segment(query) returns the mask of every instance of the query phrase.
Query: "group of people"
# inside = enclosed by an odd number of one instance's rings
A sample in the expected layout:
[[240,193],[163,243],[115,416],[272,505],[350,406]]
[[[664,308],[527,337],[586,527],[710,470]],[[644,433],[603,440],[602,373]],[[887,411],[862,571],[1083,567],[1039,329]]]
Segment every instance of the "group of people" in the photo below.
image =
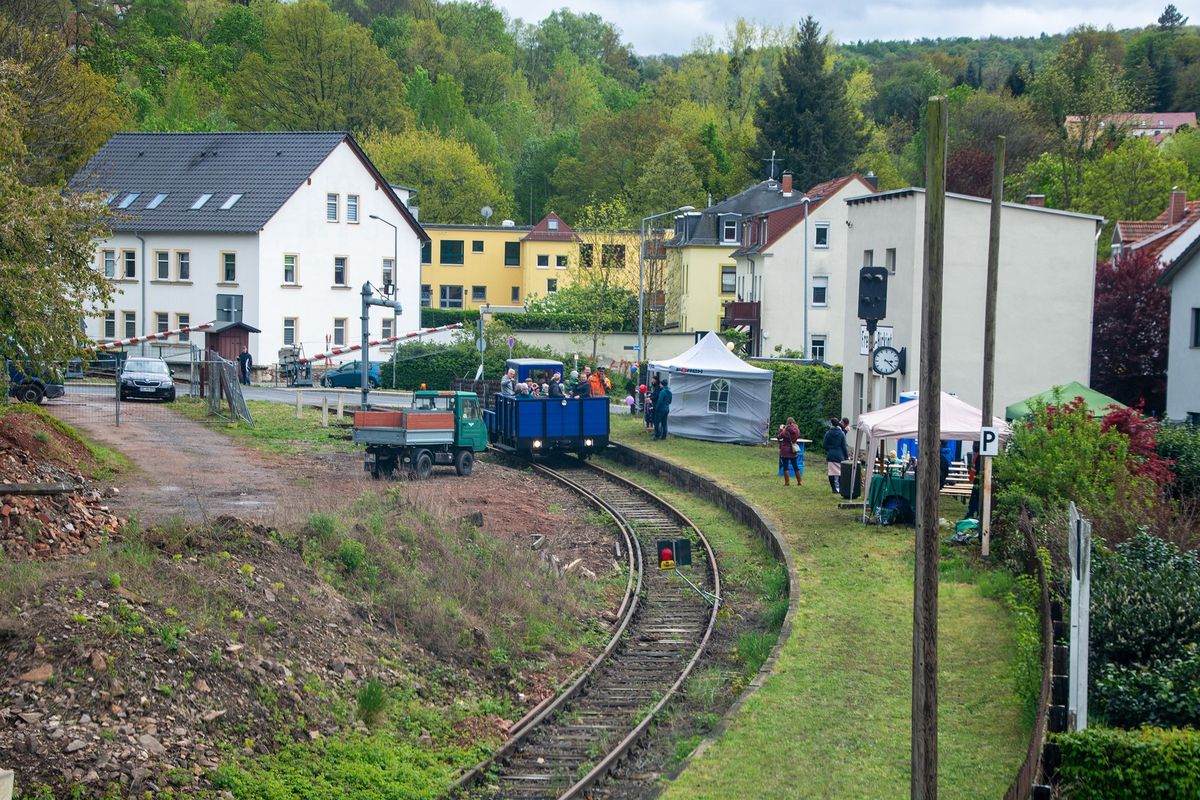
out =
[[638,387],[644,398],[644,421],[646,430],[653,429],[653,439],[658,440],[666,440],[668,433],[668,419],[673,396],[668,384],[669,380],[665,376],[654,375],[649,386],[643,384]]
[[564,383],[561,373],[555,371],[545,382],[539,383],[532,373],[523,381],[518,380],[516,369],[509,368],[501,380],[500,395],[520,398],[526,397],[575,398],[606,395],[612,384],[601,367],[595,371],[585,365],[583,375],[573,369]]

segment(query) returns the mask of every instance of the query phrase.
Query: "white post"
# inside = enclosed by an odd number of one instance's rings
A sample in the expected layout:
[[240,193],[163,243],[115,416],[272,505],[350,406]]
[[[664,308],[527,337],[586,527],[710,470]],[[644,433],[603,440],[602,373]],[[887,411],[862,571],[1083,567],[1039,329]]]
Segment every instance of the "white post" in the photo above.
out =
[[322,427],[328,427],[329,423],[328,413],[329,411],[329,403],[328,396],[323,394],[322,396],[321,419],[321,423]]
[[296,393],[295,413],[296,419],[303,419],[302,408],[302,395],[299,389]]
[[344,416],[344,396],[340,391],[338,395],[336,415],[339,421],[343,420]]
[[1071,565],[1071,587],[1068,721],[1072,730],[1081,730],[1087,727],[1088,660],[1090,619],[1091,523],[1080,516],[1072,501],[1069,507],[1069,553]]
[[0,769],[0,800],[11,800],[14,788],[14,771],[7,769]]

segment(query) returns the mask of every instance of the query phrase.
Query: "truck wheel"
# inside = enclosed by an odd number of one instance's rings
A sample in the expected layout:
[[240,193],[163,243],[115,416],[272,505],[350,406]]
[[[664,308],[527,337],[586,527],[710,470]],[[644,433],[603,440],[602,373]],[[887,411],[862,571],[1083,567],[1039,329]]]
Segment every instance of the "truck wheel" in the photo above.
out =
[[35,384],[27,384],[19,387],[16,392],[16,396],[19,401],[36,404],[41,402],[43,398],[43,391]]
[[433,462],[432,456],[426,449],[419,452],[414,460],[414,471],[417,479],[422,480],[429,478],[432,472]]
[[458,476],[471,476],[475,459],[472,451],[464,449],[459,451],[456,455],[454,464],[456,472]]

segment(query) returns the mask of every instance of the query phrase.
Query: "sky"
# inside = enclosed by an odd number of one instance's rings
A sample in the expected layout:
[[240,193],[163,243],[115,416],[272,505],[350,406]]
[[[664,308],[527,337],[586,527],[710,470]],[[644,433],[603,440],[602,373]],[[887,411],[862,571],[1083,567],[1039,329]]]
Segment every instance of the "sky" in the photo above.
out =
[[[639,55],[680,54],[689,50],[698,36],[709,34],[720,44],[728,27],[740,16],[761,23],[793,27],[809,12],[837,41],[884,40],[949,37],[1024,36],[1061,33],[1084,23],[1098,27],[1133,28],[1154,24],[1168,1],[1140,2],[1101,0],[1084,5],[1076,0],[1052,4],[1041,0],[1013,0],[996,3],[975,3],[956,0],[845,0],[820,8],[807,9],[777,0],[657,0],[494,0],[496,5],[506,9],[511,17],[536,23],[555,9],[566,7],[578,13],[596,13],[617,26]],[[1184,15],[1191,15],[1188,8],[1177,0],[1176,5]]]

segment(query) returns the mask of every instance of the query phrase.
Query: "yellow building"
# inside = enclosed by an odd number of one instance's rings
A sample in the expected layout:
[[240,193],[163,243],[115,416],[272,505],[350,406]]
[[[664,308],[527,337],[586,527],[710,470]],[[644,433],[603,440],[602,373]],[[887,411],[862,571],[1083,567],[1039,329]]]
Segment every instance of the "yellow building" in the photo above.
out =
[[636,292],[638,264],[638,231],[603,232],[575,231],[553,212],[532,227],[507,224],[496,226],[445,224],[422,224],[431,239],[422,252],[421,281],[421,306],[458,309],[488,306],[498,309],[523,307],[530,299],[551,294],[574,283],[581,269],[590,265],[598,246],[606,262],[623,265],[623,273],[617,284]]

